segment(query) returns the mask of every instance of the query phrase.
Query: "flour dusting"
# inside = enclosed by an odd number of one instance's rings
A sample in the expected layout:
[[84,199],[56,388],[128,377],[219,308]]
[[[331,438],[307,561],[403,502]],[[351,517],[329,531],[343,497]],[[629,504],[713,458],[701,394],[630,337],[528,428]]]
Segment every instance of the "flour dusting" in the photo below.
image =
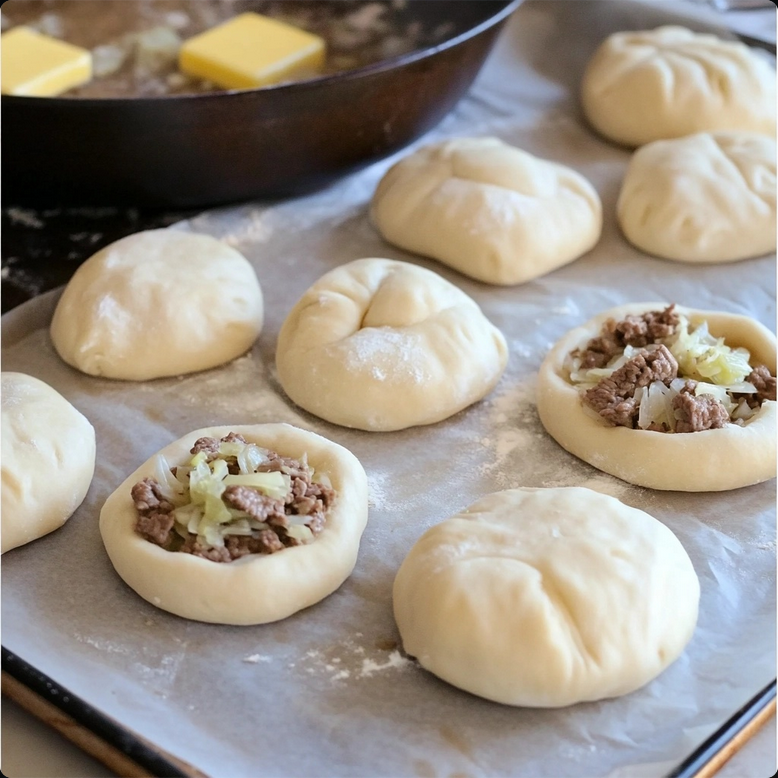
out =
[[381,673],[404,670],[415,665],[415,661],[404,655],[393,640],[377,641],[371,645],[366,645],[360,640],[363,636],[361,632],[325,648],[308,650],[299,662],[300,670],[310,676],[327,678],[331,682],[366,679]]

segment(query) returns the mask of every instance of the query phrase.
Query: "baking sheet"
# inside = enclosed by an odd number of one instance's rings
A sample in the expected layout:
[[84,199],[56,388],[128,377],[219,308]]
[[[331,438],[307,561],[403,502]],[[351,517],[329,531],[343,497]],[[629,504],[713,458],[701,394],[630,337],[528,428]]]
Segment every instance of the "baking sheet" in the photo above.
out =
[[[455,136],[492,134],[523,148],[572,166],[593,181],[603,200],[606,226],[598,248],[571,265],[517,288],[490,287],[385,244],[367,220],[367,203],[389,159],[317,195],[277,204],[252,204],[210,212],[175,227],[214,234],[244,252],[256,269],[266,297],[266,327],[251,353],[220,369],[134,385],[82,376],[58,360],[46,332],[57,293],[36,299],[3,318],[3,369],[29,372],[53,385],[90,418],[98,433],[98,466],[86,502],[60,531],[2,556],[3,645],[127,727],[212,776],[560,776],[657,776],[670,769],[775,675],[775,481],[724,494],[663,493],[634,487],[601,473],[564,452],[541,428],[534,404],[535,374],[545,354],[557,337],[601,310],[627,301],[660,300],[749,314],[772,328],[775,320],[775,256],[722,266],[687,266],[647,257],[621,239],[612,214],[628,154],[591,135],[578,116],[575,95],[581,67],[603,36],[618,29],[649,27],[667,21],[667,14],[629,2],[539,1],[520,7],[468,98],[424,142]],[[391,611],[392,578],[409,548],[426,529],[489,492],[509,487],[583,485],[609,493],[665,522],[683,541],[702,583],[699,625],[685,654],[656,680],[628,697],[556,710],[516,709],[484,701],[440,682],[402,654]],[[224,627],[189,622],[159,611],[139,598],[117,578],[102,548],[96,520],[102,503],[125,476],[163,445],[199,426],[285,421],[320,433],[354,451],[369,475],[371,509],[356,568],[350,579],[327,600],[280,623],[256,627]],[[491,397],[439,425],[373,435],[330,425],[292,406],[277,384],[273,350],[282,320],[302,292],[324,272],[353,258],[382,256],[412,261],[435,270],[473,296],[509,340],[511,355],[506,373]]]

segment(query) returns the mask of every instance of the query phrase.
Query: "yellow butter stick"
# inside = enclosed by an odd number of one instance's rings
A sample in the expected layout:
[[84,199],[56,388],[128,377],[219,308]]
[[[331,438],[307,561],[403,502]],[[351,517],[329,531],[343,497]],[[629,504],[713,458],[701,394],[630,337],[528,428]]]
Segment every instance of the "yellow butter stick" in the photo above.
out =
[[322,38],[282,22],[252,12],[248,12],[186,41],[179,52],[179,69],[188,75],[208,80],[227,89],[254,88],[311,76],[320,71],[324,63],[326,46]]
[[0,38],[0,90],[3,94],[31,96],[54,96],[92,80],[92,60],[90,51],[45,35],[25,26],[18,26],[2,34]]

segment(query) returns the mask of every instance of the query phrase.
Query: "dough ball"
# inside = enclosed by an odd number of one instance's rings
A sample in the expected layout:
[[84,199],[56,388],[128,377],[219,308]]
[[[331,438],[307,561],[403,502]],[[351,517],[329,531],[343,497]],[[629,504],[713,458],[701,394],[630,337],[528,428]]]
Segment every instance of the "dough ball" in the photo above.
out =
[[353,261],[326,274],[308,289],[289,314],[280,331],[276,356],[279,380],[289,397],[302,408],[330,422],[369,431],[389,431],[438,422],[477,402],[493,389],[506,366],[508,353],[504,336],[487,320],[476,303],[462,291],[433,272],[410,264],[386,259],[371,258]]
[[601,202],[590,183],[573,169],[532,156],[495,138],[466,138],[425,146],[395,164],[382,179],[373,198],[371,214],[373,222],[387,241],[407,250],[436,259],[477,280],[500,285],[520,284],[545,274],[580,257],[597,243],[602,229]]
[[[160,609],[192,620],[233,625],[261,624],[282,619],[327,597],[347,579],[354,567],[368,512],[366,473],[355,456],[345,448],[311,432],[281,423],[199,429],[168,445],[129,476],[107,500],[100,514],[99,525],[105,548],[117,573],[137,594]],[[171,468],[187,466],[193,457],[189,452],[199,438],[210,437],[219,440],[232,432],[241,435],[247,441],[286,457],[306,461],[315,470],[314,483],[328,482],[335,493],[322,530],[311,543],[284,548],[269,554],[251,553],[233,561],[221,562],[179,551],[167,550],[141,536],[135,529],[138,516],[131,494],[134,485],[146,478],[159,478],[159,454]]]
[[199,371],[217,366],[242,355],[252,346],[262,327],[263,311],[262,293],[253,268],[241,254],[212,237],[161,228],[138,233],[119,240],[96,253],[79,268],[67,286],[57,306],[51,326],[51,335],[55,348],[64,361],[87,374],[117,379],[139,381]]
[[683,138],[651,143],[637,150],[630,162],[617,205],[619,223],[627,239],[642,250],[668,259],[686,262],[726,262],[762,255],[776,250],[776,144],[774,139],[751,133],[702,133]]
[[2,531],[2,553],[34,540],[59,528],[75,511],[84,499],[92,480],[95,464],[95,432],[89,421],[59,393],[43,381],[22,373],[2,372]]
[[657,140],[678,137],[703,131],[734,130],[752,131],[774,137],[776,132],[776,79],[774,67],[742,43],[723,40],[709,34],[699,34],[678,26],[664,26],[653,30],[617,33],[608,37],[598,49],[585,70],[581,87],[582,105],[589,122],[602,135],[620,144],[638,146]]
[[[598,336],[607,320],[622,321],[627,316],[666,309],[666,302],[627,304],[605,311],[563,336],[551,350],[540,367],[537,394],[537,406],[540,419],[548,433],[566,450],[600,470],[628,482],[651,489],[696,492],[731,490],[771,479],[776,475],[776,401],[765,400],[754,415],[743,424],[729,423],[720,428],[694,432],[670,433],[610,425],[594,411],[584,406],[579,389],[571,383],[568,356],[577,349],[585,349],[590,340]],[[758,322],[746,316],[674,306],[677,312],[687,317],[694,328],[706,321],[712,337],[724,338],[727,346],[748,349],[752,366],[763,365],[776,375],[776,337]]]
[[647,514],[600,493],[579,487],[546,489],[520,488],[488,495],[464,511],[428,530],[416,543],[400,567],[393,587],[394,612],[405,650],[436,676],[473,694],[502,703],[534,707],[557,707],[626,694],[651,681],[679,656],[690,639],[696,625],[700,588],[693,566],[681,544],[668,528]]

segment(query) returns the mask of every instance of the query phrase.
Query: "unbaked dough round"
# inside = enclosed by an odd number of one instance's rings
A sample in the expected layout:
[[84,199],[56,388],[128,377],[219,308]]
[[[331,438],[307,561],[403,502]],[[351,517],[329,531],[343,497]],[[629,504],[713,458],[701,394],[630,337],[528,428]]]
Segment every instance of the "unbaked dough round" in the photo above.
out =
[[276,356],[279,379],[288,396],[305,410],[336,424],[371,431],[388,431],[438,422],[477,402],[494,388],[506,365],[508,353],[505,339],[470,297],[437,274],[411,264],[385,259],[371,258],[353,261],[322,276],[298,301],[281,327]]
[[536,707],[557,707],[626,694],[651,681],[680,655],[693,633],[697,618],[700,588],[693,566],[681,543],[666,526],[645,513],[595,491],[576,487],[548,489],[520,488],[488,495],[457,515],[431,528],[418,540],[402,564],[393,587],[394,612],[405,650],[438,677],[473,694],[506,704]]
[[50,332],[56,350],[65,362],[87,374],[125,380],[145,380],[199,371],[225,363],[248,351],[261,331],[263,316],[262,294],[253,268],[239,252],[212,237],[167,228],[137,233],[118,240],[90,257],[71,278],[56,308]]
[[762,255],[776,250],[776,144],[774,139],[754,133],[701,133],[682,138],[651,143],[637,150],[629,164],[617,205],[618,220],[627,239],[642,251],[669,259],[686,262],[726,262]]
[[[622,320],[626,315],[666,309],[667,302],[626,304],[606,311],[567,333],[550,351],[541,366],[538,379],[537,404],[540,419],[549,434],[566,450],[602,471],[634,484],[654,489],[693,492],[731,490],[768,480],[776,476],[776,402],[766,400],[744,427],[730,423],[722,428],[682,434],[668,434],[624,427],[612,427],[585,411],[578,391],[569,381],[564,365],[566,356],[577,348],[585,347],[590,339],[597,336],[607,319]],[[776,337],[762,325],[747,316],[675,306],[675,310],[687,316],[694,326],[706,320],[713,336],[726,338],[726,345],[749,349],[752,364],[763,363],[776,375]]]
[[1,520],[2,553],[34,540],[59,528],[75,511],[84,499],[91,483],[95,466],[95,432],[89,421],[67,400],[47,383],[28,375],[14,372],[2,372],[2,497]]
[[336,590],[350,575],[356,562],[360,539],[367,522],[367,477],[357,458],[345,448],[309,431],[281,423],[209,428],[194,431],[159,451],[172,467],[190,460],[189,451],[199,437],[221,438],[232,432],[241,434],[247,441],[299,460],[307,453],[308,462],[319,476],[327,475],[336,493],[335,502],[328,511],[325,527],[312,543],[284,549],[269,555],[252,554],[228,563],[215,562],[186,553],[168,551],[141,537],[134,529],[137,517],[131,496],[131,488],[144,478],[154,476],[156,454],[130,475],[107,500],[100,514],[99,527],[106,550],[119,576],[140,596],[157,607],[185,618],[206,622],[236,625],[260,624],[279,620],[318,602]]
[[496,138],[463,138],[423,147],[396,163],[384,176],[373,197],[371,215],[373,222],[387,241],[410,251],[432,257],[473,278],[493,284],[510,285],[528,282],[576,259],[596,245],[602,229],[601,203],[595,190],[583,176],[568,167],[535,157]]
[[583,109],[591,125],[605,137],[627,146],[639,146],[656,140],[679,137],[703,131],[734,130],[752,131],[774,137],[776,132],[776,77],[774,67],[742,43],[724,40],[709,34],[699,34],[678,26],[664,26],[653,30],[622,32],[611,35],[603,42],[587,65],[581,87]]

